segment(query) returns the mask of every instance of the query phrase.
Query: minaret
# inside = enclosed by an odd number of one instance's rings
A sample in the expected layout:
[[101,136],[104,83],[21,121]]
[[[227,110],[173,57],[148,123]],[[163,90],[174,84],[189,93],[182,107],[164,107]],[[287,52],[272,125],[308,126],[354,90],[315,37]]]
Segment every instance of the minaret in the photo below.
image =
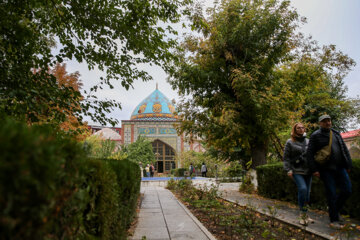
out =
[[158,90],[158,83],[156,83],[156,90]]

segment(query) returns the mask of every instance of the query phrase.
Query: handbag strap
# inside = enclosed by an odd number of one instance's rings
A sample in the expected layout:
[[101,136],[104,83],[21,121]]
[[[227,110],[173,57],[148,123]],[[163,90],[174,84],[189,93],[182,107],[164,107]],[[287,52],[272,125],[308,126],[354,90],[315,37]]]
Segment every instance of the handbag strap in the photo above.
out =
[[328,148],[329,148],[329,152],[331,153],[331,147],[333,138],[333,134],[331,128],[330,130],[330,136]]

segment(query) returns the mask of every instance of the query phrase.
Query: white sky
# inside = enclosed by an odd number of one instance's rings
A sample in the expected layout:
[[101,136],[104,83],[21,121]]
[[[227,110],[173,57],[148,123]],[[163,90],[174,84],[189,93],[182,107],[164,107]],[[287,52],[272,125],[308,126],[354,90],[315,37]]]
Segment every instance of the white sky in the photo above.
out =
[[[300,15],[307,18],[307,23],[299,30],[308,35],[312,35],[314,40],[317,40],[321,45],[330,44],[335,44],[339,50],[353,58],[357,64],[351,73],[346,77],[345,82],[348,87],[348,97],[359,97],[360,93],[360,4],[360,0],[291,0],[292,5],[297,9]],[[118,120],[120,125],[122,120],[129,120],[132,112],[137,105],[153,91],[154,91],[157,83],[159,84],[159,90],[167,96],[171,100],[173,99],[178,100],[179,98],[176,91],[172,90],[170,84],[166,82],[166,73],[159,67],[155,67],[145,66],[145,68],[153,78],[155,80],[148,82],[134,82],[134,88],[127,91],[118,84],[114,84],[115,88],[111,90],[110,89],[99,92],[98,96],[116,100],[120,102],[122,106],[122,110],[116,109],[109,115]],[[84,90],[98,82],[102,73],[98,71],[89,71],[86,64],[79,64],[73,61],[67,63],[67,71],[71,73],[77,71],[81,74],[81,79],[84,85]],[[94,124],[90,119],[88,124]],[[206,4],[213,2],[208,0]]]

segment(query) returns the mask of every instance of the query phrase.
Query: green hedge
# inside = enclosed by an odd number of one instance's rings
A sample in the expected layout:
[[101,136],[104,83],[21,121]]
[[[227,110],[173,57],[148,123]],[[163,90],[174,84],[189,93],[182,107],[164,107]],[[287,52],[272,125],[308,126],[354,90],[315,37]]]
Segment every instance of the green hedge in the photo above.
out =
[[171,170],[171,174],[172,174],[176,177],[183,177],[186,170],[187,172],[187,169],[185,168],[176,168],[178,169],[173,169]]
[[[283,162],[265,165],[257,167],[258,193],[264,197],[282,200],[297,203],[297,188],[295,182],[289,178],[283,168]],[[353,160],[353,168],[350,174],[353,192],[344,209],[344,211],[353,217],[360,219],[360,207],[358,203],[360,202],[360,192],[358,191],[360,182],[360,160]],[[322,181],[314,176],[313,178],[310,201],[312,207],[325,210],[327,205],[326,201],[325,192]]]
[[20,124],[8,119],[0,121],[0,230],[1,234],[0,239],[124,239],[126,235],[126,230],[134,215],[137,197],[139,193],[140,177],[137,165],[127,161],[89,160],[85,156],[82,146],[58,132],[54,132],[50,127],[42,126],[29,127],[21,123]]
[[133,162],[126,160],[119,161],[117,160],[106,160],[116,175],[117,183],[118,187],[122,190],[118,199],[120,208],[119,211],[119,216],[121,216],[120,223],[123,236],[118,239],[125,239],[125,234],[132,221],[135,216],[137,204],[137,200],[139,196],[140,190],[141,175],[139,165]]

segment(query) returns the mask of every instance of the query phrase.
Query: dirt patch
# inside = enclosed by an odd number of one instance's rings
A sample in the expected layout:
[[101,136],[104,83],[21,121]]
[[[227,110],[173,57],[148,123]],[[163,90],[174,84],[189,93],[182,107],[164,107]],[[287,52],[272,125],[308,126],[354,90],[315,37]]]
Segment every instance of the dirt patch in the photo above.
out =
[[276,219],[276,218],[267,216],[260,213],[251,208],[243,207],[219,198],[209,200],[204,193],[199,193],[199,190],[194,189],[190,190],[191,194],[189,197],[189,188],[186,194],[181,194],[185,192],[172,190],[172,191],[177,197],[217,239],[222,240],[251,239],[257,240],[262,239],[291,240],[312,240],[325,239],[307,232],[303,229],[287,224]]

